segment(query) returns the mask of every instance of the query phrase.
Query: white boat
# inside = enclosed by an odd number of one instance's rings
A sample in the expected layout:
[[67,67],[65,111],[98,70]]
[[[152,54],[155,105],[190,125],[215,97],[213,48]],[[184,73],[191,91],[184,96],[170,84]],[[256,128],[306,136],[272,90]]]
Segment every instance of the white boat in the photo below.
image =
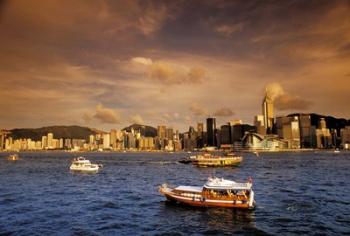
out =
[[102,165],[94,164],[93,164],[88,160],[83,157],[79,157],[74,159],[70,167],[70,170],[73,171],[81,172],[94,173],[98,172]]

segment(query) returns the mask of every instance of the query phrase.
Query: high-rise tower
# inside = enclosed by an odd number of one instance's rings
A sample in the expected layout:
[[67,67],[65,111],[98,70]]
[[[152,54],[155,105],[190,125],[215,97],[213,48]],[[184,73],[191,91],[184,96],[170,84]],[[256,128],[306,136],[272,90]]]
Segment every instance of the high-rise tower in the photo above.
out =
[[216,146],[216,132],[215,134],[216,126],[216,122],[215,118],[207,118],[207,146]]
[[264,98],[262,106],[262,111],[264,118],[264,125],[267,133],[271,133],[272,132],[274,117],[274,113],[273,100],[266,95]]

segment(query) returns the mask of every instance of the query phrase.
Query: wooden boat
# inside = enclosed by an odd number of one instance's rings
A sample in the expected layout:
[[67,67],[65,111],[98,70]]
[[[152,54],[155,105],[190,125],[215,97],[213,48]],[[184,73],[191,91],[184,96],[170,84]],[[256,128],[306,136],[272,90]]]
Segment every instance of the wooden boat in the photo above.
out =
[[205,153],[200,155],[192,156],[190,158],[193,164],[198,166],[205,167],[214,167],[231,166],[235,166],[239,165],[242,161],[244,159],[240,156],[237,156],[233,154],[228,154],[224,156],[218,155],[214,155],[209,153]]
[[8,156],[7,159],[7,160],[11,161],[15,161],[19,160],[19,156],[16,154],[12,154]]
[[169,187],[166,183],[159,187],[159,192],[165,196],[167,200],[191,206],[200,207],[221,207],[232,208],[251,209],[255,207],[254,194],[252,187],[252,182],[251,180],[245,183],[238,183],[230,180],[226,180],[221,178],[209,178],[205,185],[201,187],[193,186],[180,186],[173,188]]

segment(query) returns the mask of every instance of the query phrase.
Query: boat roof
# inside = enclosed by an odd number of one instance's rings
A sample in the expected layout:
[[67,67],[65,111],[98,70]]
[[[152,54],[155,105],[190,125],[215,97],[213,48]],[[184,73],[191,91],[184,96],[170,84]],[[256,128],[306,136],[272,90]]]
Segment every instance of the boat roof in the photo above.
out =
[[194,192],[201,193],[202,191],[202,187],[194,186],[179,186],[177,187],[173,190],[183,191],[190,192]]
[[235,190],[250,190],[252,186],[252,184],[250,183],[238,183],[234,181],[228,180],[221,178],[209,178],[207,182],[204,186],[205,188],[210,189],[216,189]]

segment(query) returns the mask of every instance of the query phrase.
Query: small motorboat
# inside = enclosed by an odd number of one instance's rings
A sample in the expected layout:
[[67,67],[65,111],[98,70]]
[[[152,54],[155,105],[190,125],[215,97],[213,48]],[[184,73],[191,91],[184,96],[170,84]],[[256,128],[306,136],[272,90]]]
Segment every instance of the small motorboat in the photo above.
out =
[[254,193],[252,189],[252,182],[251,178],[247,183],[238,183],[234,181],[228,180],[221,178],[209,178],[207,182],[202,187],[196,186],[186,186],[170,187],[166,184],[164,184],[159,187],[159,192],[163,195],[170,201],[196,207],[221,207],[230,208],[253,209],[255,206]]
[[100,170],[99,169],[103,167],[102,165],[97,164],[93,164],[88,160],[83,157],[79,157],[74,159],[70,167],[70,170],[73,171],[91,173],[96,173]]
[[8,156],[7,159],[7,160],[12,161],[18,161],[19,160],[19,156],[16,154],[12,154]]

